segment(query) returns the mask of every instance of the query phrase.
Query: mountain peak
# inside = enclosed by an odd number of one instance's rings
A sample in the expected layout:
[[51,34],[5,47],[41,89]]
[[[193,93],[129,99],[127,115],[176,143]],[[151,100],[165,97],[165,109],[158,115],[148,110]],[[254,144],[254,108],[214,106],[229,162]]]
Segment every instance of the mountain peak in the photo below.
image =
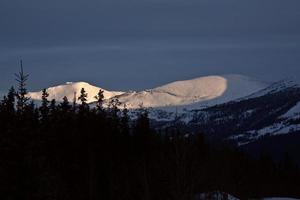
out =
[[172,82],[165,85],[148,90],[138,92],[126,93],[119,97],[120,102],[125,103],[130,108],[136,108],[141,104],[146,107],[157,107],[178,106],[189,105],[197,103],[205,104],[206,103],[222,103],[242,97],[267,87],[267,84],[242,75],[231,74],[233,75],[216,75],[200,77],[188,80],[178,81]]
[[86,87],[94,86],[90,84],[90,83],[82,81],[78,81],[76,82],[67,82],[63,85],[68,85],[74,87],[81,87],[88,86]]
[[[96,86],[94,86],[88,83],[83,81],[78,81],[80,82],[67,82],[64,84],[48,88],[47,91],[49,94],[49,99],[56,99],[57,101],[61,101],[65,95],[67,97],[69,101],[74,99],[74,96],[78,97],[82,88],[84,88],[88,95],[87,102],[90,103],[95,101],[95,97],[98,93],[100,89],[104,91],[104,99],[109,99],[113,97],[118,95],[123,94],[123,92],[115,91],[109,91]],[[36,100],[40,100],[41,98],[42,91],[37,91],[39,92],[30,92],[29,95],[32,99]]]

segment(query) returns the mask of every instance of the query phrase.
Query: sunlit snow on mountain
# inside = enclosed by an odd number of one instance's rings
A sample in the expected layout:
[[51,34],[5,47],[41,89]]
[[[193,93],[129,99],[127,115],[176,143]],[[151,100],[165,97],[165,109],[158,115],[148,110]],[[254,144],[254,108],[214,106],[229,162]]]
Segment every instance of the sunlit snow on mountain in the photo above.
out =
[[[142,106],[147,108],[150,107],[154,108],[157,107],[188,106],[212,105],[226,102],[249,95],[262,89],[268,86],[266,83],[252,79],[248,77],[240,75],[225,75],[221,76],[211,76],[201,77],[189,80],[179,81],[174,82],[161,86],[140,91],[129,91],[125,92],[117,91],[109,91],[89,84],[85,82],[75,82],[48,88],[49,99],[55,99],[60,102],[65,95],[70,100],[74,99],[74,95],[78,96],[82,87],[84,88],[88,94],[88,103],[91,103],[95,101],[95,97],[100,89],[104,90],[104,96],[106,100],[114,97],[119,99],[122,104],[126,104],[127,108],[138,108]],[[34,100],[41,100],[41,91],[38,92],[32,92],[28,94]]]

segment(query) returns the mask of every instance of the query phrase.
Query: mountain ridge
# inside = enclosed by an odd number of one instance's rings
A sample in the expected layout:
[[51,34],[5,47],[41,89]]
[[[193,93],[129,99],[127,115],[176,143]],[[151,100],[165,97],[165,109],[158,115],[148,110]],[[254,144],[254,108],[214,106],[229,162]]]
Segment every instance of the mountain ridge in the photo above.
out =
[[[88,94],[87,103],[91,103],[97,100],[94,98],[98,93],[100,89],[104,91],[104,99],[108,99],[118,95],[123,94],[123,92],[117,91],[109,91],[99,87],[95,86],[92,85],[86,82],[81,81],[77,82],[66,82],[65,84],[54,86],[46,89],[49,94],[49,99],[55,99],[60,102],[65,95],[69,100],[73,100],[74,99],[74,95],[76,96],[76,100],[79,95],[82,88],[86,89],[85,90]],[[29,92],[29,96],[34,100],[40,100],[41,98],[42,91],[37,91],[39,92]]]
[[[62,97],[67,93],[72,100],[75,90],[78,94],[83,86],[85,88],[90,98],[88,102],[93,106],[94,97],[100,89],[104,90],[105,102],[107,104],[111,98],[118,98],[121,103],[126,104],[130,111],[130,115],[134,116],[135,109],[140,107],[141,105],[149,110],[149,116],[159,128],[171,126],[177,121],[183,122],[191,131],[196,130],[202,130],[210,134],[217,135],[226,139],[232,141],[240,146],[248,145],[265,137],[283,135],[294,133],[300,131],[300,86],[298,80],[290,79],[286,79],[272,83],[266,83],[240,75],[224,75],[222,76],[209,76],[196,78],[188,80],[172,82],[152,89],[125,92],[119,91],[109,91],[89,84],[85,82],[70,83],[49,88],[50,97]],[[41,92],[31,93],[32,99],[39,100]]]
[[[152,89],[147,89],[139,91],[129,91],[125,92],[119,91],[109,91],[99,87],[91,85],[85,82],[77,82],[60,85],[48,88],[49,99],[55,98],[59,102],[65,95],[70,100],[74,98],[74,93],[78,96],[82,87],[84,88],[88,94],[88,103],[92,103],[96,100],[94,98],[100,89],[104,91],[104,98],[107,102],[112,98],[118,98],[121,103],[132,109],[138,108],[142,105],[144,107],[160,107],[181,106],[185,106],[195,104],[213,104],[222,103],[251,94],[268,86],[266,83],[252,79],[246,76],[234,74],[227,75],[216,75],[200,77],[186,80],[172,82]],[[29,95],[33,100],[40,100],[41,96],[41,91],[36,92],[30,92]]]

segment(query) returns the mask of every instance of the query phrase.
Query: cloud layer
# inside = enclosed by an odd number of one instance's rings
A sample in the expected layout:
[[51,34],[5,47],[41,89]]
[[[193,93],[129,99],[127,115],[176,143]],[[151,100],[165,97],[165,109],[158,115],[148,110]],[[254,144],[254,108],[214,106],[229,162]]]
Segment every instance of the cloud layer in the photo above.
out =
[[30,0],[2,0],[0,4],[0,90],[7,89],[13,82],[13,73],[18,70],[18,60],[22,57],[27,72],[31,75],[30,86],[33,90],[62,82],[84,80],[109,89],[125,89],[132,88],[136,89],[149,88],[171,81],[211,74],[218,74],[239,73],[255,77],[260,79],[275,80],[300,73],[300,26],[300,2],[296,0],[253,0],[249,1],[229,0],[225,1],[215,0],[130,0],[126,1],[116,0],[87,1],[79,0],[56,0],[52,1]]

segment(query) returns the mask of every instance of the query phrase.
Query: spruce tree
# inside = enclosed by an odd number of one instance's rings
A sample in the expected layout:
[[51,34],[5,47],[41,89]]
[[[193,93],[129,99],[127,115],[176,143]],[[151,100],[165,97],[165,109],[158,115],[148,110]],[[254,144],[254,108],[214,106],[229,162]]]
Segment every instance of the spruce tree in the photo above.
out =
[[63,98],[63,102],[60,103],[59,107],[62,112],[66,113],[70,111],[71,107],[71,106],[67,97],[65,95]]
[[129,119],[130,119],[128,114],[128,110],[126,106],[126,105],[125,103],[122,111],[121,126],[121,130],[123,133],[123,134],[128,136],[129,134]]
[[20,62],[20,66],[21,68],[19,73],[17,74],[15,74],[16,79],[15,79],[18,83],[18,92],[16,93],[17,101],[17,110],[19,113],[23,113],[25,110],[26,105],[27,107],[27,102],[29,101],[29,97],[27,97],[26,80],[27,82],[29,74],[24,74],[22,62],[22,59]]
[[52,99],[49,106],[49,111],[51,115],[54,115],[55,114],[57,110],[56,101],[55,99]]
[[82,88],[80,93],[80,97],[79,95],[78,100],[80,100],[82,105],[85,105],[87,101],[87,94],[84,88]]
[[148,110],[142,107],[139,109],[136,125],[136,129],[139,133],[137,134],[146,134],[150,133],[150,125],[149,114]]
[[[9,91],[6,97],[5,95],[3,99],[0,103],[0,133],[1,135],[1,130],[4,130],[9,127],[13,127],[14,126],[12,122],[14,121],[15,111],[15,91],[13,87],[9,90]],[[1,137],[2,139],[4,138],[2,137]]]
[[15,111],[15,99],[16,93],[14,87],[11,87],[6,97],[5,95],[4,98],[2,101],[3,109],[5,110],[6,114],[13,114]]
[[88,94],[86,92],[84,88],[82,88],[80,92],[80,97],[79,95],[78,99],[81,103],[79,106],[79,111],[82,115],[83,112],[88,110],[88,106],[87,101]]
[[100,89],[98,93],[95,97],[96,101],[97,99],[96,107],[98,111],[102,111],[103,107],[104,97],[104,91]]
[[110,99],[109,105],[110,113],[113,119],[114,117],[114,119],[118,118],[118,114],[120,110],[119,111],[119,107],[121,104],[118,98],[114,98]]
[[42,103],[40,108],[39,109],[41,114],[41,118],[42,120],[46,120],[48,118],[49,112],[49,103],[48,99],[49,95],[46,89],[43,89],[42,92]]

